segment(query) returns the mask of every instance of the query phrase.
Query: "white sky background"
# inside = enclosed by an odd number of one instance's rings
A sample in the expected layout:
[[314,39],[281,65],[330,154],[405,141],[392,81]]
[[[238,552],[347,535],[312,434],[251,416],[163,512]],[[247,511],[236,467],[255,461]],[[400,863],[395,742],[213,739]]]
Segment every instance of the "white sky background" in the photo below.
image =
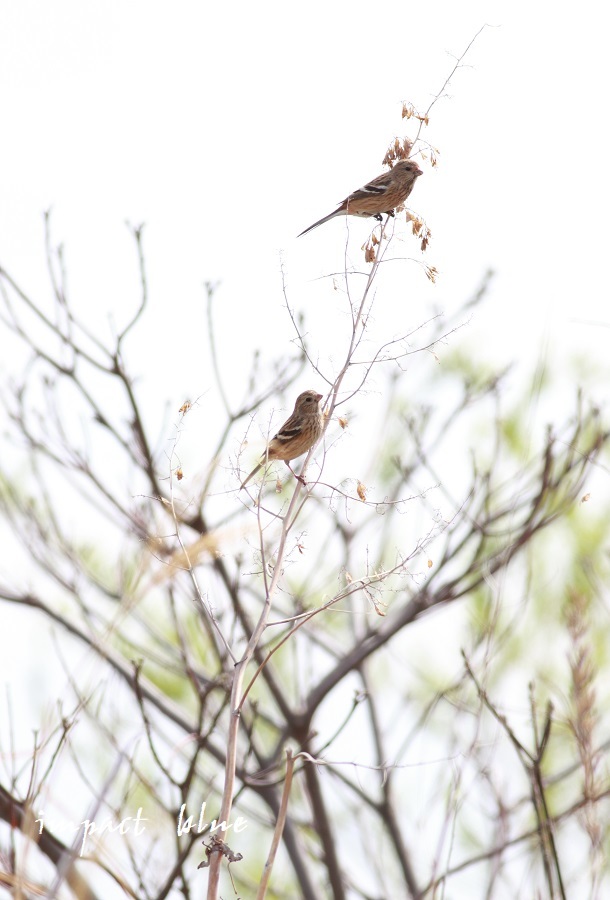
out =
[[[214,403],[205,332],[204,280],[219,281],[217,330],[233,399],[242,398],[245,360],[255,344],[269,360],[292,338],[281,291],[280,257],[282,253],[294,306],[307,308],[309,329],[324,349],[346,311],[318,278],[343,266],[345,219],[337,219],[297,241],[296,234],[381,170],[384,152],[395,136],[413,133],[413,124],[400,121],[402,100],[424,110],[475,33],[489,22],[438,105],[423,136],[440,150],[438,170],[426,169],[408,202],[426,219],[434,237],[424,260],[440,270],[436,286],[409,270],[408,294],[381,294],[376,314],[388,333],[420,323],[437,307],[452,311],[473,292],[488,267],[496,271],[489,302],[457,340],[469,340],[487,361],[537,360],[543,346],[554,366],[577,353],[605,364],[610,337],[607,276],[609,173],[606,157],[608,86],[607,28],[598,0],[571,5],[546,2],[406,2],[210,3],[24,1],[3,4],[0,16],[0,101],[2,196],[0,207],[0,261],[26,289],[39,296],[49,291],[44,262],[42,212],[52,206],[55,239],[65,245],[71,298],[80,313],[104,335],[138,305],[135,253],[123,221],[144,222],[151,306],[135,366],[146,402],[179,406],[186,397]],[[360,249],[371,225],[351,219],[350,258],[363,268]],[[183,447],[192,469],[206,460],[208,449],[187,438]],[[11,372],[11,355],[2,347],[0,371]],[[318,386],[315,376],[305,374],[299,389]],[[414,238],[404,254],[421,258]],[[358,411],[365,433],[367,413]]]
[[[607,284],[601,265],[607,251],[608,168],[604,162],[608,78],[604,29],[598,3],[583,2],[577,8],[548,3],[356,3],[197,4],[40,2],[4,4],[0,41],[3,200],[0,209],[0,260],[28,287],[44,286],[41,211],[52,206],[55,238],[65,244],[73,301],[106,330],[109,312],[117,320],[136,300],[132,249],[123,222],[145,223],[152,309],[150,345],[158,376],[193,395],[209,387],[198,350],[203,344],[202,281],[221,279],[219,332],[238,350],[256,340],[265,354],[289,334],[280,290],[279,251],[283,251],[295,304],[309,304],[311,279],[335,269],[342,258],[346,222],[340,218],[296,242],[295,235],[380,170],[387,143],[410,128],[400,120],[401,100],[425,107],[450,70],[453,61],[484,22],[494,25],[482,34],[449,88],[450,97],[438,103],[425,136],[441,151],[440,166],[420,179],[410,201],[431,227],[434,239],[425,259],[442,273],[435,289],[420,280],[423,302],[451,309],[464,299],[488,266],[499,273],[484,321],[484,342],[511,356],[535,348],[550,328],[554,341],[569,337],[568,348],[587,350],[600,339],[600,329],[569,324],[572,318],[606,321]],[[355,260],[369,224],[351,220]],[[415,240],[407,253],[418,256]]]

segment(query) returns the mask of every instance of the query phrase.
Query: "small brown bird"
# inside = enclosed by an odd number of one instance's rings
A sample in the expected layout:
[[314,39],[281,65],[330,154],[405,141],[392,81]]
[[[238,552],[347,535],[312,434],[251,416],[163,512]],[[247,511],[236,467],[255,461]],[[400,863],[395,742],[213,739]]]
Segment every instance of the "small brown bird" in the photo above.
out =
[[289,461],[294,459],[306,453],[319,439],[322,433],[324,421],[319,406],[322,395],[312,390],[307,390],[299,395],[296,401],[293,413],[269,442],[266,450],[258,464],[241,484],[240,491],[244,487],[263,465],[272,460],[283,460],[290,469]]
[[396,162],[393,168],[383,173],[347,197],[335,211],[317,221],[297,236],[301,236],[336,216],[345,215],[352,215],[362,217],[368,217],[373,216],[381,222],[382,214],[393,215],[394,209],[405,201],[410,194],[417,178],[423,173],[414,160],[407,159]]

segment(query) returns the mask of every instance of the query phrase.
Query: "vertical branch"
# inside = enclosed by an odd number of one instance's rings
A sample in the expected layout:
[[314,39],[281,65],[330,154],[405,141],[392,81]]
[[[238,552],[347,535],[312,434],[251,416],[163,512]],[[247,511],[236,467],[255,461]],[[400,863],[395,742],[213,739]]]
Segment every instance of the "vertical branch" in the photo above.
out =
[[562,900],[566,900],[565,890],[552,827],[552,821],[547,805],[542,770],[542,761],[548,745],[552,723],[552,704],[548,704],[542,736],[539,737],[535,704],[533,694],[533,686],[530,684],[530,700],[536,753],[532,755],[519,740],[504,716],[500,714],[476,678],[465,653],[463,653],[466,669],[477,690],[479,697],[501,726],[513,745],[530,782],[532,801],[538,824],[542,860],[550,896],[556,896],[554,874],[557,878],[559,893]]
[[271,845],[268,855],[261,877],[260,885],[256,896],[256,900],[264,900],[266,893],[273,865],[285,825],[288,804],[292,782],[295,761],[292,752],[289,748],[286,751],[286,772],[280,807],[278,815]]
[[[231,716],[229,726],[223,795],[219,818],[221,822],[229,822],[234,790],[238,743],[239,721],[243,702],[242,689],[247,667],[252,658],[267,625],[273,599],[282,573],[288,535],[302,506],[296,509],[302,484],[298,481],[282,523],[273,574],[266,591],[265,601],[257,624],[250,638],[243,657],[235,666],[231,695]],[[389,219],[388,215],[382,229],[382,239],[352,324],[352,331],[344,364],[331,389],[331,397],[329,414],[324,427],[324,432],[328,426],[341,384],[349,367],[359,340],[358,331],[370,290],[389,242],[383,250],[383,235]],[[207,900],[216,900],[218,891],[222,856],[221,852],[211,852]],[[341,879],[337,860],[335,859],[336,870],[332,881],[338,898],[342,897]],[[305,458],[302,470],[303,474],[315,449],[313,446]],[[327,853],[327,863],[332,862],[333,857]],[[321,793],[319,798],[322,803]]]
[[[231,692],[231,705],[227,744],[224,785],[219,820],[228,823],[232,807],[237,760],[239,724],[243,702],[242,689],[247,667],[252,658],[267,625],[272,603],[283,569],[283,561],[291,516],[296,505],[302,485],[298,481],[287,512],[283,520],[274,570],[258,622],[249,640],[244,654],[235,667]],[[222,855],[218,852],[211,854],[207,896],[209,900],[216,900],[218,892]]]

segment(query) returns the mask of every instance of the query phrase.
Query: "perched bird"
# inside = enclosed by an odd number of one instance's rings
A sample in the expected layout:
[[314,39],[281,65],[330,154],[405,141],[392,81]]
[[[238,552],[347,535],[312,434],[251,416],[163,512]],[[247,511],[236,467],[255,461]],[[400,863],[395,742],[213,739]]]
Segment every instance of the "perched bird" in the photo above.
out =
[[269,442],[266,450],[258,464],[241,484],[240,491],[264,464],[272,460],[283,460],[290,469],[289,461],[294,459],[306,453],[320,438],[323,428],[323,415],[319,408],[319,402],[323,396],[312,390],[307,390],[299,395],[296,401],[293,413]]
[[396,162],[393,168],[383,173],[348,196],[335,211],[317,221],[297,236],[301,236],[336,216],[351,215],[362,217],[368,217],[373,216],[381,222],[382,214],[393,214],[394,209],[405,201],[410,194],[417,178],[423,174],[414,160],[408,159]]

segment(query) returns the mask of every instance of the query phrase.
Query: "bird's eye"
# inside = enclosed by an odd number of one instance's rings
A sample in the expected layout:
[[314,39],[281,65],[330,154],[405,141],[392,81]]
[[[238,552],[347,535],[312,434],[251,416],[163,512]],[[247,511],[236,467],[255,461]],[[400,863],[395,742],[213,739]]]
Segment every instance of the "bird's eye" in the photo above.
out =
[[311,397],[307,397],[306,400],[306,402],[311,402],[312,398]]

